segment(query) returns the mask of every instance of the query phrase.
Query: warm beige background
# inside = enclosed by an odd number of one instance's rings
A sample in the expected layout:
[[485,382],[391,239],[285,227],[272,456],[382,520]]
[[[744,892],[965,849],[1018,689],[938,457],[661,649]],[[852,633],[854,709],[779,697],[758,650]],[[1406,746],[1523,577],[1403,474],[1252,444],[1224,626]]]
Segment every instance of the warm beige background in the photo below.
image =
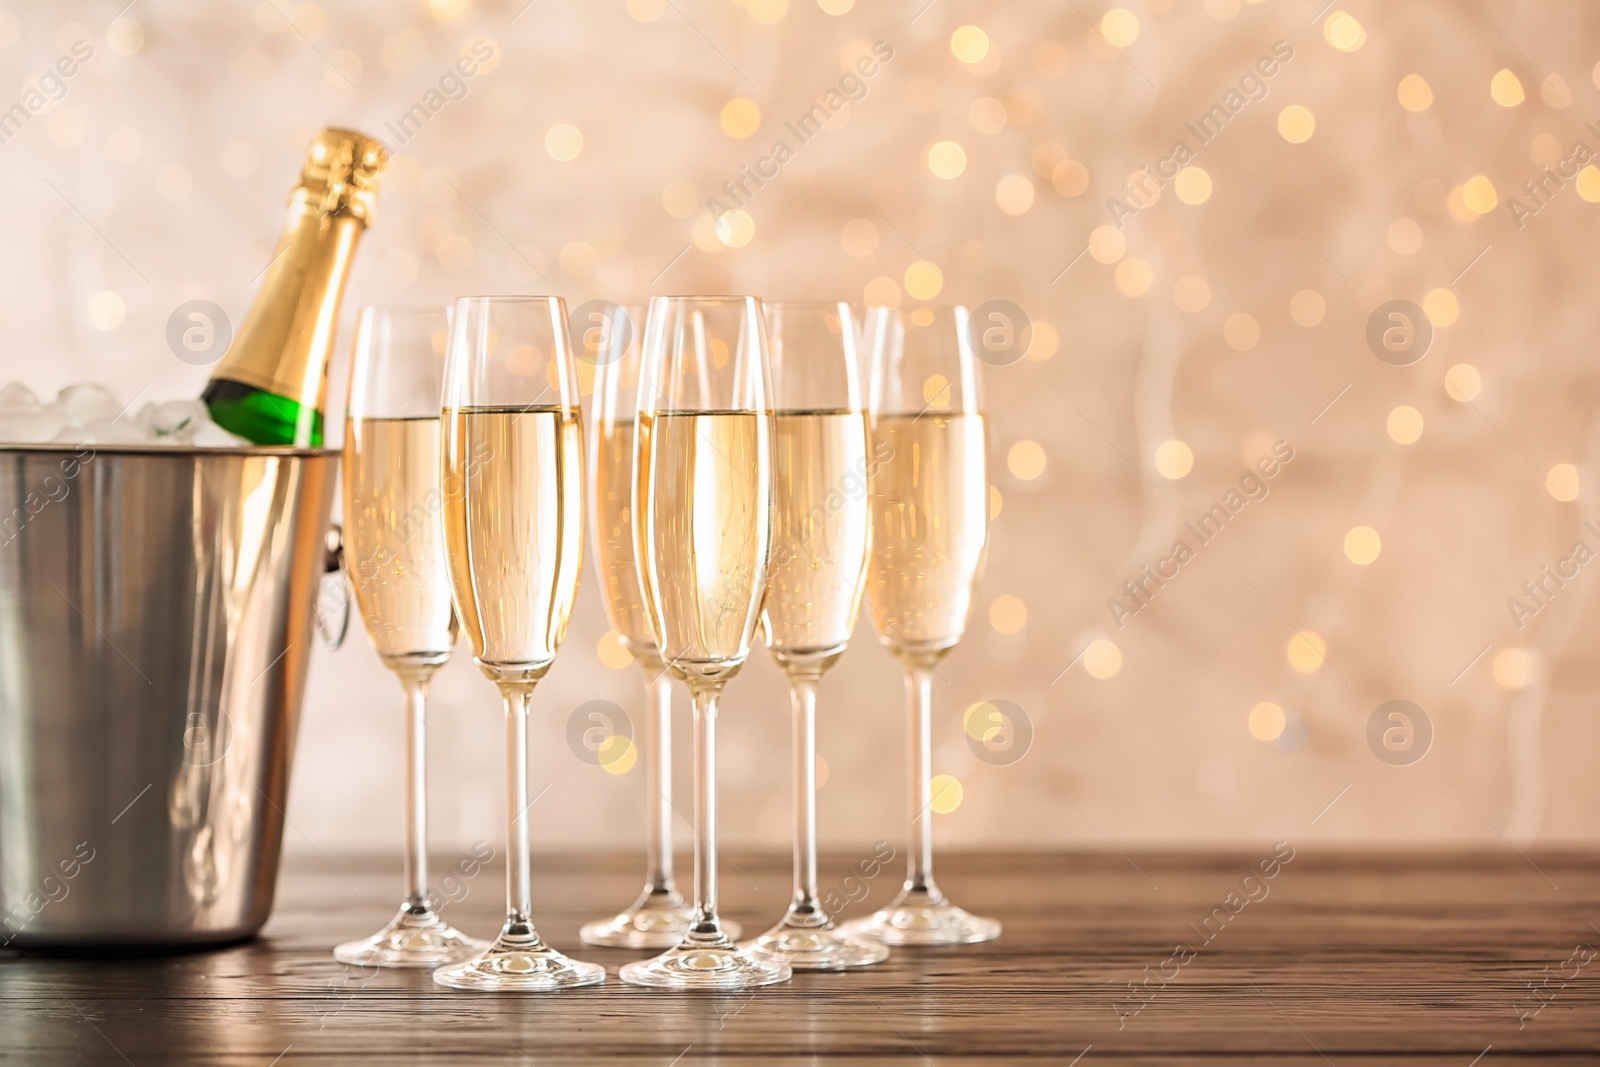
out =
[[[176,304],[201,296],[239,314],[273,243],[282,199],[312,130],[336,121],[379,133],[429,89],[466,44],[487,37],[499,59],[402,150],[359,262],[348,303],[442,301],[459,293],[556,291],[569,300],[725,289],[791,297],[897,297],[914,262],[930,259],[946,278],[939,300],[1015,300],[1042,326],[1031,359],[987,373],[994,478],[1003,500],[971,633],[943,670],[936,769],[963,782],[963,804],[938,822],[941,840],[959,846],[1239,842],[1278,838],[1357,842],[1597,839],[1594,574],[1588,566],[1519,632],[1505,601],[1578,538],[1595,502],[1594,250],[1600,212],[1571,182],[1519,231],[1503,201],[1579,139],[1598,149],[1597,18],[1584,2],[1338,1],[1318,17],[1319,0],[1128,2],[1139,32],[1120,57],[1095,30],[1106,3],[860,0],[837,16],[810,0],[632,0],[493,0],[207,3],[114,3],[8,4],[0,14],[0,105],[80,37],[96,49],[61,101],[0,148],[7,373],[45,389],[86,377],[162,398],[197,393],[205,375],[168,354],[162,332]],[[293,788],[291,848],[394,847],[398,841],[399,694],[357,632],[343,651],[316,655]],[[570,709],[595,696],[637,706],[638,672],[604,667],[597,649],[606,629],[591,574],[564,654],[539,695],[536,828],[543,844],[638,842],[643,775],[612,776],[574,759],[560,737]],[[831,771],[819,802],[829,843],[899,839],[903,816],[901,692],[895,670],[866,627],[824,689],[820,746]],[[438,844],[498,836],[502,731],[493,692],[461,654],[437,680],[432,754]],[[787,832],[787,712],[777,674],[760,654],[729,692],[722,737],[724,838],[779,845]],[[685,246],[716,244],[699,202],[759,157],[872,40],[896,50],[860,102],[799,153],[750,205],[755,237],[734,251]],[[1171,188],[1075,263],[1130,172],[1160,157],[1277,40],[1295,55],[1196,161],[1213,183],[1203,203],[1182,203]],[[1246,462],[1276,438],[1293,445],[1295,461],[1143,611],[1118,631],[1104,602],[1240,478]],[[1383,299],[1450,292],[1460,314],[1414,367],[1383,365],[1364,345],[1366,317]],[[1009,768],[979,763],[963,742],[957,714],[975,700],[1005,698],[1025,709],[1036,735],[1032,752]],[[1394,697],[1419,702],[1437,730],[1431,753],[1409,768],[1380,763],[1363,740],[1368,715]],[[1329,661],[1305,675],[1285,661],[1296,626],[1324,636]],[[737,95],[760,105],[760,131],[739,141],[719,129],[719,111]],[[941,139],[962,144],[968,165],[953,181],[930,174],[927,149]],[[966,22],[986,30],[991,52],[974,66],[952,55],[951,33]],[[1121,668],[1099,680],[1073,657],[1099,637],[1116,642]],[[1361,524],[1379,531],[1382,553],[1366,567],[1345,558],[1345,532]],[[1157,470],[1156,448],[1170,438],[1193,450],[1193,472],[1175,481]],[[1460,362],[1479,370],[1482,390],[1469,405],[1446,395],[1446,370]],[[1365,28],[1352,53],[1325,40],[1323,21],[1343,9]],[[1279,135],[1277,114],[1291,104],[1311,110],[1316,132],[1298,145]],[[546,131],[563,122],[582,130],[582,152],[566,163],[546,151]],[[1555,500],[1545,472],[1564,462],[1583,469],[1578,501]],[[1397,405],[1421,412],[1421,440],[1401,446],[1384,429]],[[1270,700],[1287,713],[1276,741],[1251,735],[1250,709]],[[1414,114],[1396,100],[1406,74],[1425,77],[1436,99]],[[1007,466],[1019,442],[1042,447],[1043,473],[1024,481]],[[1000,596],[1021,598],[1027,622],[1007,635],[990,622]],[[1481,174],[1502,203],[1479,218],[1459,187]],[[1500,69],[1518,78],[1527,100],[1505,108],[1489,92]],[[841,234],[859,218],[877,235],[870,253],[847,255]],[[1298,291],[1318,293],[1326,315],[1304,327],[1289,312]],[[1017,605],[1004,601],[994,617],[1014,628]]]

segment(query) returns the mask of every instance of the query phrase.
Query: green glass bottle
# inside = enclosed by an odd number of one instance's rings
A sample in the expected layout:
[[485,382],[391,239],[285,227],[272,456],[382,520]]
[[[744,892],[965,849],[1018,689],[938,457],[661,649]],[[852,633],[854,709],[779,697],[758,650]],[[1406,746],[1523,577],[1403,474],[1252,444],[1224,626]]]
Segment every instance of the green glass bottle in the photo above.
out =
[[255,300],[202,395],[216,424],[257,444],[321,448],[327,363],[337,327],[339,310],[355,248],[372,215],[380,175],[389,156],[380,142],[345,129],[325,129],[311,142],[300,181],[290,195],[287,222]]

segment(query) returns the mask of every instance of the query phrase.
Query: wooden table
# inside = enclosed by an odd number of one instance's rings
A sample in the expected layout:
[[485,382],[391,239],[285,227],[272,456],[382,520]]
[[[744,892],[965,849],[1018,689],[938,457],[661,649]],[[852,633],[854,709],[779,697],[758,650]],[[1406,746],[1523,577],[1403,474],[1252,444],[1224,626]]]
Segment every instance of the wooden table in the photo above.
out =
[[[55,960],[0,953],[0,1062],[162,1065],[383,1064],[758,1063],[1313,1064],[1595,1064],[1600,1058],[1600,856],[1568,853],[1298,853],[1266,880],[1257,867],[1273,850],[1244,854],[1014,854],[943,857],[940,880],[956,900],[1005,921],[999,943],[943,950],[899,950],[886,965],[841,975],[799,975],[788,985],[744,995],[687,996],[630,988],[612,978],[602,987],[546,996],[470,995],[435,987],[426,972],[364,974],[330,959],[334,942],[374,930],[391,912],[400,878],[392,862],[341,856],[295,860],[284,872],[275,916],[256,943],[178,958],[106,961]],[[635,855],[541,858],[535,886],[540,929],[559,947],[613,968],[638,954],[579,947],[577,924],[628,898],[642,875]],[[786,858],[734,854],[724,868],[725,911],[756,932],[778,916],[788,896]],[[470,932],[489,934],[503,901],[499,869],[487,868],[446,913]],[[853,915],[881,904],[898,888],[899,864],[870,882]],[[843,875],[860,857],[840,855],[824,864],[823,888],[843,892]]]

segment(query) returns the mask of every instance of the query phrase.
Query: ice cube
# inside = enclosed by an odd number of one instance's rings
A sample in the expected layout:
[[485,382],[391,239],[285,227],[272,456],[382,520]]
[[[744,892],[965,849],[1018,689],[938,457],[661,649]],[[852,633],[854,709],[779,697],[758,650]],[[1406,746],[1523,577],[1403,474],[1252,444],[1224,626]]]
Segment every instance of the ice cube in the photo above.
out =
[[127,415],[110,388],[92,383],[76,384],[61,390],[55,402],[43,405],[25,385],[14,383],[0,388],[0,445],[44,443],[106,445],[147,444],[217,448],[248,446],[250,442],[225,430],[212,421],[205,403],[196,399],[144,403],[136,415]]
[[26,444],[50,442],[66,425],[66,419],[52,408],[35,411],[0,411],[0,443]]
[[152,437],[145,428],[130,420],[118,420],[102,419],[83,425],[66,425],[50,439],[56,443],[113,445],[122,444],[152,444]]
[[251,442],[224,429],[215,423],[206,418],[197,419],[186,428],[190,443],[198,447],[228,447],[249,446]]
[[83,427],[98,422],[108,422],[120,413],[122,406],[110,389],[102,385],[90,383],[69,386],[61,390],[55,403],[66,417],[71,425]]
[[13,382],[0,389],[0,412],[38,412],[42,405],[36,394],[24,384]]
[[194,399],[147,404],[139,413],[137,422],[157,437],[162,438],[179,435],[186,440],[201,423],[209,421],[208,409],[202,401]]

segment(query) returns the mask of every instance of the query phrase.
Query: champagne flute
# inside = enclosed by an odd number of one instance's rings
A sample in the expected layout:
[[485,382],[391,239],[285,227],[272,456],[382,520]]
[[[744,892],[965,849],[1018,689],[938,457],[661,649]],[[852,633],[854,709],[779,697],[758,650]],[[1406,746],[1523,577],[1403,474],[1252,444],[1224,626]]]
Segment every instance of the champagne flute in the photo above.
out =
[[434,967],[484,949],[485,943],[462,935],[439,917],[431,902],[427,874],[425,715],[429,679],[449,657],[457,637],[440,522],[439,407],[448,312],[442,308],[366,308],[359,313],[351,372],[343,458],[344,541],[349,573],[371,644],[404,689],[406,709],[406,797],[405,898],[394,920],[372,937],[339,945],[333,953],[340,962],[361,966]]
[[788,980],[792,970],[781,961],[760,958],[736,947],[718,918],[714,728],[720,692],[747,657],[765,585],[770,546],[770,420],[767,340],[761,304],[751,297],[656,297],[650,302],[638,392],[634,510],[635,550],[654,644],[673,675],[685,681],[693,699],[695,770],[694,916],[681,944],[650,960],[628,963],[619,972],[625,983],[709,992],[742,989]]
[[527,724],[533,688],[547,672],[564,637],[576,595],[582,556],[582,453],[578,390],[563,301],[554,297],[468,297],[456,301],[449,344],[444,397],[442,464],[446,489],[444,530],[457,613],[469,636],[477,665],[501,691],[506,719],[508,819],[507,920],[495,943],[474,958],[434,971],[434,982],[453,988],[518,992],[550,990],[603,982],[604,967],[570,959],[541,941],[531,919],[530,807]]
[[[607,305],[592,324],[578,324],[578,359],[591,361],[595,369],[587,462],[591,530],[606,612],[615,634],[645,673],[648,705],[642,746],[646,763],[646,881],[638,898],[622,914],[583,925],[579,935],[585,943],[608,947],[665,949],[676,946],[688,931],[693,913],[674,883],[673,861],[671,679],[659,655],[647,618],[633,544],[633,474],[641,337],[645,321],[644,307]],[[723,927],[730,937],[738,938],[738,925],[727,921]]]
[[794,890],[789,909],[780,924],[744,947],[757,955],[784,960],[797,970],[838,970],[881,962],[890,954],[884,944],[852,938],[839,931],[821,903],[817,882],[815,751],[815,704],[820,679],[842,654],[857,622],[870,538],[868,498],[868,426],[857,373],[857,326],[849,303],[780,303],[767,305],[775,409],[773,441],[773,551],[761,622],[768,649],[789,680],[793,720]]
[[872,916],[846,925],[850,932],[896,945],[930,945],[981,942],[999,937],[1000,923],[970,914],[949,902],[934,880],[932,867],[931,726],[931,681],[939,660],[962,638],[986,550],[988,495],[985,428],[967,308],[955,306],[901,311],[874,307],[866,332],[871,346],[870,407],[875,468],[868,483],[873,537],[866,597],[880,639],[904,665],[908,697],[910,839],[907,879],[898,898]]

